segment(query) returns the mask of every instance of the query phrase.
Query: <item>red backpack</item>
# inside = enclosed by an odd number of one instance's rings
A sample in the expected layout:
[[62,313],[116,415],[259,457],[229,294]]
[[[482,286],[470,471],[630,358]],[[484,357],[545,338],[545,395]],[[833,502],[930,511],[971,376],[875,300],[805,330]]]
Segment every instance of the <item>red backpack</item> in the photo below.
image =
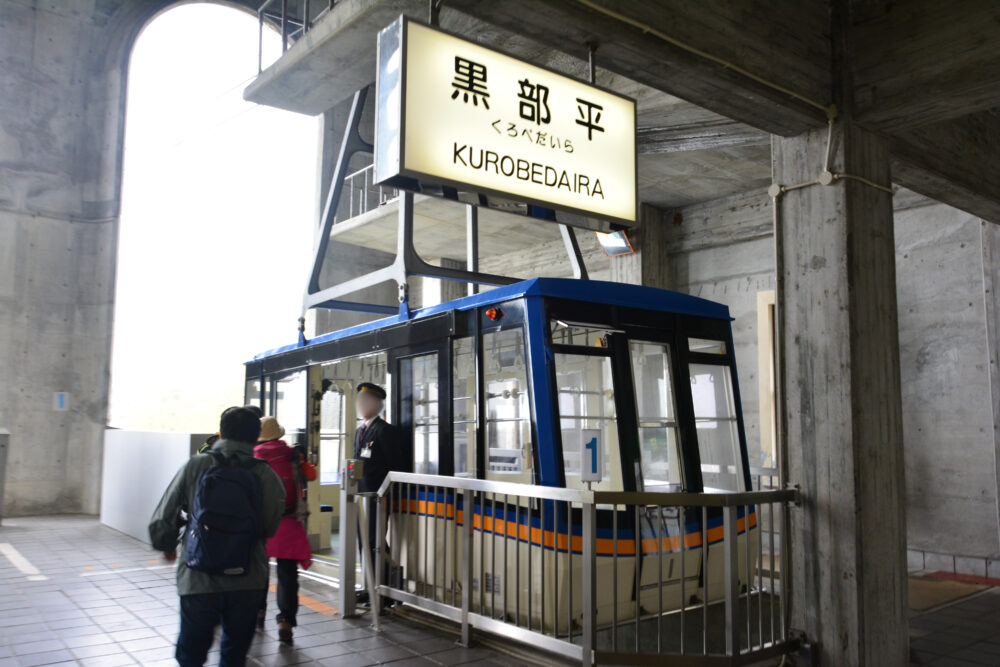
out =
[[257,457],[266,461],[280,479],[285,490],[285,508],[283,516],[293,516],[299,512],[300,501],[305,505],[304,489],[305,485],[301,468],[302,456],[297,450],[283,444],[281,448],[274,447],[262,452],[255,453]]

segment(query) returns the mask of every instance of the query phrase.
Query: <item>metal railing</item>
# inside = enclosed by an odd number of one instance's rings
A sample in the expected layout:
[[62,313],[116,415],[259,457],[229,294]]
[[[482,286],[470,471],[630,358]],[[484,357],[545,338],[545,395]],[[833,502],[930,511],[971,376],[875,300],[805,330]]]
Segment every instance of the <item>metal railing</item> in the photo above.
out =
[[[282,54],[296,41],[308,32],[311,28],[313,23],[334,6],[338,0],[273,0],[265,0],[257,10],[259,23],[258,68],[258,73],[263,71],[263,35],[265,22],[269,22],[277,28],[281,36],[281,50]],[[322,9],[316,9],[322,5]]]
[[775,567],[787,506],[798,498],[795,490],[764,490],[741,493],[671,493],[587,491],[418,474],[391,472],[379,492],[379,528],[375,572],[389,574],[377,586],[378,594],[446,617],[460,624],[463,644],[469,641],[471,628],[520,641],[586,664],[659,664],[667,656],[676,664],[725,665],[750,663],[786,652],[791,648],[785,595],[791,574],[786,567]]
[[761,468],[750,466],[750,472],[751,482],[753,490],[773,490],[781,488],[780,473],[777,468]]
[[398,189],[381,185],[374,183],[374,164],[370,164],[350,174],[344,178],[344,187],[334,220],[335,224],[366,213],[398,197]]

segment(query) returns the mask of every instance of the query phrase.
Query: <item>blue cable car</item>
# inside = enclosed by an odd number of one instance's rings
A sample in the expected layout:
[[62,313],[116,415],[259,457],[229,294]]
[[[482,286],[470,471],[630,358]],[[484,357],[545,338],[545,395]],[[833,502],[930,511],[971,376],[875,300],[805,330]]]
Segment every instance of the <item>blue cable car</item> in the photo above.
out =
[[[728,307],[696,297],[648,287],[587,280],[537,278],[356,326],[260,354],[246,364],[247,398],[281,420],[291,435],[304,441],[322,476],[313,503],[331,503],[342,459],[353,457],[355,385],[363,380],[379,383],[388,389],[387,418],[404,432],[411,472],[555,487],[616,491],[738,492],[752,490]],[[722,510],[642,511],[642,507],[607,507],[597,509],[598,585],[639,592],[641,607],[672,609],[691,602],[681,599],[680,576],[684,572],[686,592],[708,602],[723,597]],[[577,558],[580,523],[568,505],[557,511],[544,503],[498,507],[495,501],[473,507],[474,531],[498,533],[516,558],[498,558],[476,546],[475,562],[536,563],[536,576],[564,577]],[[454,520],[465,515],[454,495],[426,489],[412,497],[394,501],[394,521],[410,521],[406,548],[396,555],[414,583],[441,547],[419,523]],[[746,554],[757,554],[757,515],[752,506],[738,512],[740,573],[747,572]],[[497,582],[532,581],[506,572],[491,572],[498,608],[505,594],[551,606]],[[627,610],[598,609],[598,620],[622,619]],[[615,578],[600,561],[615,548]],[[309,526],[323,547],[324,530]],[[553,583],[557,594],[568,581]]]

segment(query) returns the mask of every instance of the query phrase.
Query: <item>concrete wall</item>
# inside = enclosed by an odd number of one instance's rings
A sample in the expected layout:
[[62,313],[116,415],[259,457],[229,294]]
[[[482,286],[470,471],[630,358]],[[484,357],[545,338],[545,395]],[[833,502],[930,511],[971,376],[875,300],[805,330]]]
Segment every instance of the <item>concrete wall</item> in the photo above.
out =
[[9,433],[5,428],[0,428],[0,524],[4,515],[4,508],[2,504],[3,493],[7,460],[7,453],[9,445]]
[[[0,365],[5,371],[0,392],[0,422],[8,423],[12,436],[4,504],[8,515],[56,512],[97,512],[101,441],[106,415],[118,203],[122,109],[125,72],[121,61],[107,51],[107,23],[111,21],[115,2],[107,12],[85,3],[46,3],[38,8],[27,2],[0,3],[0,342]],[[69,411],[53,413],[53,392],[70,392]]]
[[922,565],[931,569],[952,569],[947,556],[943,561],[932,554],[954,554],[984,558],[1000,551],[998,528],[994,430],[989,369],[989,343],[986,325],[980,219],[939,203],[896,211],[897,279],[906,472],[908,499],[908,548],[931,553]]

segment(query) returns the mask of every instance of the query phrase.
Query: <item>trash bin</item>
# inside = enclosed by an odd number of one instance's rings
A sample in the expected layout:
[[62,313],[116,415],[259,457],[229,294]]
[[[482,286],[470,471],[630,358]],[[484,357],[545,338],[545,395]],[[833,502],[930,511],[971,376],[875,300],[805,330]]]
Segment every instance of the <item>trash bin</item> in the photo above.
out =
[[9,442],[9,432],[5,429],[0,429],[0,525],[4,517],[3,509],[4,485],[7,457],[7,453]]

